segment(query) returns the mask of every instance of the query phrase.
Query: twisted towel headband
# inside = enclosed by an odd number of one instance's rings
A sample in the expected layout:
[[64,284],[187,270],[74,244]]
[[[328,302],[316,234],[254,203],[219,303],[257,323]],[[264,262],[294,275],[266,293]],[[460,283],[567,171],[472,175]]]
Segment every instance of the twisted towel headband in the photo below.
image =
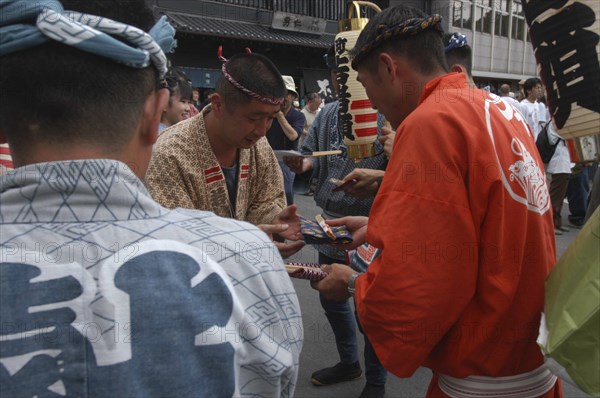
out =
[[[152,63],[162,79],[167,72],[167,59],[163,51],[172,52],[176,45],[174,38],[175,30],[167,21],[165,16],[161,17],[151,30],[147,33],[138,28],[102,17],[71,11],[65,11],[58,0],[0,0],[0,56],[6,55],[31,48],[53,40],[112,60],[134,68],[145,68]],[[35,18],[35,26],[22,23]],[[129,45],[110,36],[117,36],[127,41]]]
[[[284,102],[284,98],[276,98],[266,97],[255,92],[247,88],[237,81],[234,77],[230,75],[227,69],[227,65],[228,61],[222,54],[222,46],[219,46],[218,51],[218,58],[223,62],[222,67],[222,72],[225,78],[234,86],[249,96],[261,102],[267,103],[273,105],[280,105]],[[246,48],[246,51],[249,55],[252,51],[248,48]]]
[[352,68],[356,70],[359,63],[363,61],[372,51],[380,46],[386,41],[398,36],[410,36],[415,35],[429,28],[433,28],[442,33],[443,29],[441,25],[442,17],[436,14],[425,18],[412,18],[396,25],[390,26],[384,24],[378,25],[378,33],[374,40],[364,45],[356,54],[351,61]]
[[444,51],[446,53],[454,49],[463,47],[467,45],[468,45],[467,36],[461,33],[457,32],[451,36],[446,44]]

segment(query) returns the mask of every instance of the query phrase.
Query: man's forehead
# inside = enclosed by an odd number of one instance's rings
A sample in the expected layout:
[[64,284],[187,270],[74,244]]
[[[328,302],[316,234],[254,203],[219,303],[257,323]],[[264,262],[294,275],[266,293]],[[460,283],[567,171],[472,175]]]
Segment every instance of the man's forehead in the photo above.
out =
[[282,108],[278,105],[265,104],[255,100],[252,101],[240,110],[245,114],[255,116],[268,116],[278,112]]
[[264,116],[271,115],[278,112],[280,108],[269,111],[259,110],[251,110],[247,112],[248,114],[258,116]]

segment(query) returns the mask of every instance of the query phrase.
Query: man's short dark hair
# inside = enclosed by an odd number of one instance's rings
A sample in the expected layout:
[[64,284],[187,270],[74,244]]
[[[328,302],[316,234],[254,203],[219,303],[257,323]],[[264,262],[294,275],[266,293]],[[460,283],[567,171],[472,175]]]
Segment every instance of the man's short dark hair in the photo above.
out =
[[315,99],[320,98],[319,94],[315,92],[310,92],[305,95],[305,99],[307,102]]
[[[418,72],[424,74],[429,74],[440,68],[447,71],[448,69],[444,53],[444,48],[441,38],[441,33],[433,28],[428,28],[414,35],[406,36],[393,36],[371,52],[362,63],[370,71],[374,71],[376,67],[376,56],[382,52],[389,52],[407,58]],[[413,7],[401,5],[388,8],[374,15],[361,33],[354,47],[350,52],[352,58],[366,45],[373,42],[378,35],[380,25],[386,25],[390,27],[412,18],[428,18],[427,14]]]
[[541,84],[541,80],[540,79],[536,77],[531,77],[533,78],[529,78],[524,82],[523,87],[525,97],[528,97],[529,94],[532,89],[539,84]]
[[[14,152],[25,150],[31,142],[55,144],[81,142],[116,149],[128,141],[139,120],[146,98],[157,86],[158,73],[153,66],[142,69],[131,68],[108,59],[53,41],[32,48],[0,57],[0,129],[5,133]],[[147,31],[155,24],[155,18],[143,0],[61,0],[65,10],[72,10],[105,17],[134,26]]]
[[[267,57],[254,53],[244,53],[235,55],[228,60],[226,64],[227,71],[236,81],[249,90],[261,96],[272,98],[283,98],[287,96],[287,91],[282,77],[279,71],[273,63]],[[227,109],[231,112],[236,106],[250,103],[252,98],[236,87],[221,74],[216,84],[215,91],[223,96]]]
[[[472,51],[471,47],[467,44],[460,47],[453,48],[445,52],[446,61],[449,67],[455,64],[462,65],[466,69],[468,76],[472,77]],[[447,46],[450,40],[453,35],[452,33],[445,33],[442,38],[444,46]]]
[[510,89],[511,89],[509,84],[502,84],[499,89],[500,94],[503,96],[508,96],[510,93]]

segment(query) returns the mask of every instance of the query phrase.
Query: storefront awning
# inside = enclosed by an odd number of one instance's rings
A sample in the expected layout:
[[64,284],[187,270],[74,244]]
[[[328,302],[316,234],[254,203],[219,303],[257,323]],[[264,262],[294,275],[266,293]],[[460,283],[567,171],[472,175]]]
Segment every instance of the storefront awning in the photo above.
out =
[[216,19],[192,14],[169,11],[163,11],[177,31],[193,34],[241,39],[285,44],[326,49],[330,47],[334,41],[335,35],[326,33],[319,36],[294,32],[274,30],[269,27],[258,24],[224,19]]

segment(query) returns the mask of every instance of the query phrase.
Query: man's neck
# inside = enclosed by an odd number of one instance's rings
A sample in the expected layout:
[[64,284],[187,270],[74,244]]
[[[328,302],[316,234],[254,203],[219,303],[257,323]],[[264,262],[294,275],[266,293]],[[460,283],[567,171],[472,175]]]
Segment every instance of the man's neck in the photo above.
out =
[[233,147],[222,140],[223,133],[214,115],[209,112],[204,115],[206,132],[212,151],[220,165],[227,167],[231,167],[236,164],[238,157],[238,148]]

